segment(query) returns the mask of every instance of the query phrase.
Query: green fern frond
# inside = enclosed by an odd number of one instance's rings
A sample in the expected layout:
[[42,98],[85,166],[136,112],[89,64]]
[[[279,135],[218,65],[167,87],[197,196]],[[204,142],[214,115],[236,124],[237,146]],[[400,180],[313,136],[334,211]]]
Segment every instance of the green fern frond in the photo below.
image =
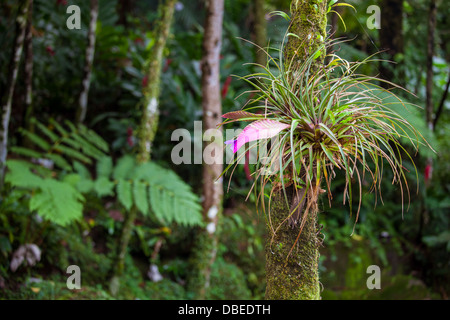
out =
[[113,189],[115,184],[107,178],[105,177],[99,177],[98,179],[94,181],[94,189],[98,196],[100,197],[109,196],[113,196],[114,194]]
[[109,152],[109,147],[106,141],[95,132],[92,130],[81,124],[79,126],[79,132],[85,139],[89,141],[96,147],[104,152]]
[[92,159],[97,160],[103,157],[108,150],[108,145],[102,138],[82,125],[76,126],[69,121],[65,121],[65,125],[70,129],[67,130],[59,123],[52,118],[47,126],[34,119],[30,120],[36,125],[36,132],[31,132],[24,129],[20,129],[21,134],[26,136],[31,143],[43,152],[41,153],[35,150],[21,147],[11,148],[11,151],[23,156],[35,158],[52,160],[56,166],[64,170],[71,171],[71,164],[75,161],[80,161],[87,164],[92,164]]
[[108,156],[104,156],[98,160],[96,165],[97,173],[97,177],[102,177],[109,178],[113,170],[113,163],[112,158]]
[[81,218],[84,199],[82,195],[74,186],[79,178],[76,174],[67,175],[62,182],[52,178],[42,178],[31,170],[41,168],[38,166],[24,161],[16,160],[7,160],[7,166],[8,170],[5,177],[5,182],[9,183],[14,187],[22,188],[32,190],[29,203],[29,209],[36,212],[42,217],[60,225],[66,225],[75,220]]
[[44,156],[41,153],[34,150],[22,147],[14,146],[12,147],[10,147],[10,151],[15,154],[31,158],[41,158]]
[[91,192],[94,188],[94,182],[93,180],[84,178],[80,176],[80,180],[78,181],[75,188],[83,194],[87,194]]
[[135,158],[129,155],[128,155],[121,157],[117,162],[113,170],[113,178],[117,180],[120,179],[126,179],[130,178],[133,171],[136,165],[136,162]]
[[40,190],[32,196],[29,203],[29,207],[32,211],[36,210],[39,215],[45,219],[47,219],[59,225],[64,226],[72,222],[81,218],[82,214],[84,197],[73,187],[70,184],[52,179],[43,179]]
[[88,169],[81,163],[77,161],[74,161],[73,164],[74,169],[81,177],[86,179],[91,177],[91,175]]
[[55,154],[46,154],[45,157],[53,161],[55,165],[59,167],[64,170],[71,171],[72,171],[72,167],[69,163],[69,162],[64,159],[61,155]]
[[42,183],[42,178],[35,174],[31,173],[32,164],[24,161],[16,160],[8,160],[6,165],[8,169],[7,173],[5,177],[5,182],[9,183],[13,186],[23,188],[35,188],[39,187]]
[[36,134],[31,132],[24,129],[20,129],[21,134],[25,136],[26,137],[37,146],[44,151],[48,151],[51,147],[51,145],[46,141],[42,138]]
[[52,143],[58,142],[59,136],[56,134],[46,126],[41,123],[34,118],[32,118],[30,122],[36,126],[40,131],[50,139]]
[[143,180],[148,184],[150,189],[149,194],[151,207],[156,217],[168,223],[174,222],[185,225],[199,225],[202,223],[201,208],[198,196],[193,193],[190,187],[177,175],[174,172],[161,167],[155,163],[149,162],[136,167],[135,176]]
[[138,209],[142,214],[147,215],[149,212],[149,208],[147,192],[147,185],[143,182],[139,180],[134,180],[133,183],[133,192],[135,203],[135,204]]
[[123,205],[126,210],[130,210],[133,204],[132,186],[130,182],[123,179],[119,179],[116,187],[116,191],[119,202]]
[[64,129],[56,120],[52,119],[49,120],[50,124],[55,127],[55,128],[59,133],[60,137],[65,137],[69,136],[69,132]]

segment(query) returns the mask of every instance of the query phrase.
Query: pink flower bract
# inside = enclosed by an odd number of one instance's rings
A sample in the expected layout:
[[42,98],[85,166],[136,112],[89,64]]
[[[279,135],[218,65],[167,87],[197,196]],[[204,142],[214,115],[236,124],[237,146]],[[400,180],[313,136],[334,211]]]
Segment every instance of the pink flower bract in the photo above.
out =
[[281,131],[290,127],[290,125],[273,120],[267,119],[263,119],[254,122],[245,127],[243,131],[239,134],[236,140],[231,140],[225,141],[225,144],[231,144],[231,149],[235,154],[245,143],[258,140],[271,138],[275,136],[281,132]]

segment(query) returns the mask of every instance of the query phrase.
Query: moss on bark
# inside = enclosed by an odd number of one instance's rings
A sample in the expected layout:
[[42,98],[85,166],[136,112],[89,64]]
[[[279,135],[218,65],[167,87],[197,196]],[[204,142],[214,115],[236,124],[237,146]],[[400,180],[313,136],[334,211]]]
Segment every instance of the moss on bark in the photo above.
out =
[[169,35],[174,13],[176,0],[167,0],[159,5],[160,17],[161,17],[156,28],[155,33],[157,37],[147,64],[147,69],[146,76],[148,80],[146,85],[143,89],[144,97],[142,101],[142,114],[141,125],[138,133],[139,141],[138,161],[142,163],[150,161],[151,148],[156,135],[159,119],[159,107],[160,85],[161,72],[163,59],[163,55]]
[[[296,36],[291,35],[284,49],[284,57],[288,67],[290,64],[294,69],[297,64],[302,63],[305,57],[315,52],[324,42],[326,37],[326,33],[327,17],[326,19],[327,4],[327,0],[293,0],[291,4],[291,23],[288,31]],[[325,56],[325,50],[320,57],[315,61],[318,64],[322,63]]]
[[[289,226],[286,219],[289,213],[289,207],[285,200],[283,192],[279,191],[274,195],[270,209],[270,226],[268,223],[268,238],[266,242],[266,299],[275,300],[316,300],[320,299],[320,288],[318,268],[319,252],[319,240],[317,234],[317,205],[312,205],[306,217],[304,226],[300,233],[301,226],[298,224],[294,227]],[[288,196],[288,202],[291,203],[292,198]],[[314,198],[309,201],[316,201]]]

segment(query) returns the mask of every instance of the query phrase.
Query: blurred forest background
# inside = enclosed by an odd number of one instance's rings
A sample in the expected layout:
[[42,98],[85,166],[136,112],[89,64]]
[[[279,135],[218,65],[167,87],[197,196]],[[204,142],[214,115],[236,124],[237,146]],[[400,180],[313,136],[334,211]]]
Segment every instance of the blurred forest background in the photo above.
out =
[[[86,49],[89,44],[90,1],[34,0],[27,28],[13,96],[9,127],[7,168],[0,196],[0,299],[193,299],[197,295],[189,288],[190,259],[201,220],[202,165],[172,164],[171,153],[177,142],[170,139],[174,129],[187,128],[193,136],[194,121],[202,121],[201,62],[206,10],[203,1],[178,1],[175,5],[172,28],[163,53],[158,127],[152,147],[151,162],[138,166],[131,156],[138,146],[138,129],[141,123],[143,90],[149,80],[144,71],[151,51],[157,40],[158,0],[99,0],[95,36],[95,52],[92,65],[86,64]],[[437,152],[424,148],[414,158],[419,174],[417,182],[412,163],[405,160],[412,198],[409,208],[403,215],[398,187],[392,185],[388,173],[382,182],[383,202],[374,207],[375,195],[365,192],[361,212],[353,236],[354,218],[342,203],[344,177],[335,179],[333,208],[324,199],[319,217],[325,239],[320,255],[320,278],[324,288],[322,299],[447,299],[450,291],[449,173],[450,155],[449,129],[450,39],[450,2],[434,0],[349,0],[356,10],[344,6],[337,9],[344,22],[334,12],[328,15],[329,35],[350,40],[333,49],[350,61],[359,61],[382,50],[378,57],[396,62],[367,64],[363,71],[399,83],[414,94],[404,98],[422,107],[402,114],[420,130]],[[266,240],[264,216],[256,211],[253,198],[245,199],[252,184],[251,167],[240,165],[231,179],[229,192],[225,191],[216,260],[212,266],[208,299],[263,299],[265,288],[264,244]],[[289,12],[289,0],[225,0],[220,75],[223,113],[240,109],[247,103],[249,86],[231,75],[243,76],[255,71],[249,63],[258,59],[255,47],[239,38],[256,41],[256,26],[264,25],[267,44],[278,48],[289,25],[285,18],[269,13],[276,10]],[[20,13],[19,1],[2,0],[0,6],[0,82],[3,107],[11,85],[11,69],[17,37],[16,18]],[[128,212],[136,206],[140,212],[132,222],[130,239],[122,261],[115,255],[123,244],[123,230]],[[92,73],[86,115],[79,125],[79,97],[87,70]],[[74,3],[81,8],[81,29],[68,30],[66,8]],[[369,265],[378,265],[382,269],[380,290],[369,290],[366,285]],[[69,265],[78,265],[81,271],[81,290],[69,290],[66,285]],[[378,5],[381,10],[381,28],[368,29],[369,5]],[[120,276],[120,289],[112,295],[110,289],[110,277]],[[193,152],[199,152],[199,141],[193,141]],[[263,15],[256,15],[256,7],[263,8]]]

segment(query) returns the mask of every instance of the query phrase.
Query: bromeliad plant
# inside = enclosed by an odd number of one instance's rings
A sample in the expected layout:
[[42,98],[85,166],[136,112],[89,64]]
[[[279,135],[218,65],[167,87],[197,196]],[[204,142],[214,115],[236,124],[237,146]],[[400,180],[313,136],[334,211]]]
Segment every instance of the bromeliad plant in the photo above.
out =
[[[362,182],[368,172],[372,180],[372,191],[379,191],[385,161],[393,172],[393,182],[400,186],[403,201],[404,193],[410,194],[403,161],[403,157],[412,158],[400,142],[409,141],[417,152],[419,144],[427,144],[420,133],[404,118],[396,112],[394,106],[407,107],[405,103],[390,90],[383,89],[377,83],[384,80],[357,73],[358,67],[375,60],[372,56],[361,62],[349,62],[333,53],[328,55],[325,64],[316,64],[315,60],[323,54],[332,43],[328,43],[312,53],[299,65],[290,61],[283,62],[283,47],[280,51],[280,58],[276,59],[268,54],[267,66],[258,65],[262,71],[242,78],[255,89],[250,92],[256,95],[252,102],[253,106],[222,115],[226,119],[223,124],[238,121],[251,121],[235,140],[225,141],[235,153],[249,142],[278,138],[271,145],[265,159],[258,157],[255,174],[256,178],[252,190],[259,190],[256,197],[266,213],[264,202],[265,186],[271,181],[272,188],[268,198],[270,211],[270,200],[275,191],[282,189],[290,211],[283,223],[288,221],[293,226],[300,222],[300,233],[309,212],[318,213],[317,202],[320,193],[327,192],[330,203],[332,199],[331,185],[336,169],[344,170],[346,178],[344,203],[348,200],[351,212],[353,187],[355,179],[359,185],[359,203],[355,224],[358,219],[361,204]],[[244,154],[259,145],[251,142],[235,161],[226,168],[225,172],[237,164]],[[280,226],[273,226],[268,215],[268,223],[274,234]],[[288,188],[295,191],[288,198]],[[324,180],[327,190],[320,189]],[[394,88],[401,88],[392,83],[388,83]],[[263,154],[260,143],[259,155]]]

